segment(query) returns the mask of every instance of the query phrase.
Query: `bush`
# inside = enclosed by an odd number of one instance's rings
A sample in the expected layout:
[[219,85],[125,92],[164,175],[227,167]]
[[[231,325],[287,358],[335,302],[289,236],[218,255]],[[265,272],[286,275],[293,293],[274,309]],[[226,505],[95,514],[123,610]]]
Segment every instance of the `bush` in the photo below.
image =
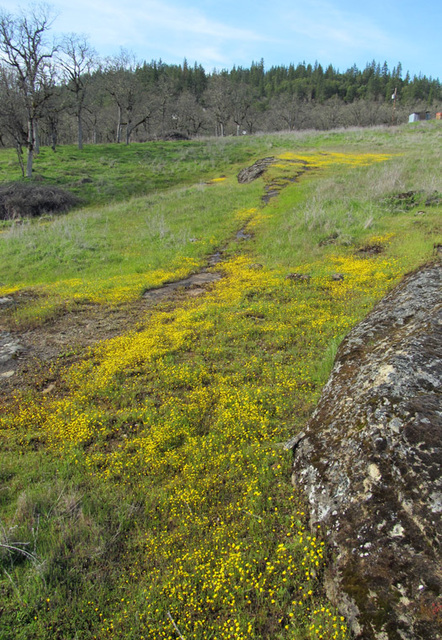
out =
[[173,131],[168,133],[162,138],[166,141],[189,141],[191,138],[187,135],[181,132],[175,131]]
[[67,211],[78,203],[78,199],[72,194],[59,188],[47,185],[28,184],[16,182],[5,184],[0,186],[0,219],[6,220],[27,217],[37,217],[49,213],[61,213]]

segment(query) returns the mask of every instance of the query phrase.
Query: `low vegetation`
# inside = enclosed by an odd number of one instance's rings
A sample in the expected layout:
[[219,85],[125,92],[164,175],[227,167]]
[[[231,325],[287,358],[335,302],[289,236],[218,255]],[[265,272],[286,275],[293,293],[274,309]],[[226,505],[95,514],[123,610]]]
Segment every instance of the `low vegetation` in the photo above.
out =
[[[247,163],[259,150],[260,146],[254,138],[248,138],[246,144],[229,140],[195,140],[191,142],[168,142],[158,141],[148,144],[136,145],[132,148],[114,144],[89,145],[80,153],[73,147],[68,145],[58,148],[55,154],[49,147],[42,148],[34,163],[33,184],[55,186],[68,190],[82,200],[83,205],[93,205],[126,200],[132,196],[143,195],[175,186],[191,185],[227,171],[238,163]],[[0,172],[4,180],[19,181],[16,167],[15,152],[11,149],[4,149],[0,156]]]
[[[36,363],[25,359],[19,375],[4,380],[0,429],[0,637],[19,639],[168,639],[205,640],[349,638],[346,622],[326,599],[321,576],[328,554],[321,529],[311,532],[303,499],[290,484],[291,453],[282,445],[301,430],[317,401],[342,336],[408,271],[433,258],[441,239],[438,158],[442,131],[435,121],[418,127],[202,141],[159,143],[76,152],[72,147],[60,151],[68,160],[55,166],[46,150],[35,160],[47,179],[81,194],[80,174],[68,176],[77,167],[92,180],[84,183],[84,206],[59,217],[3,222],[0,235],[1,295],[16,302],[1,313],[3,328],[15,335],[60,330],[72,311],[86,318],[117,309],[133,320],[130,328],[108,337],[97,325],[95,345],[85,350],[77,343],[63,344],[57,358]],[[153,305],[142,293],[206,268],[223,276],[204,290],[180,290]],[[261,179],[238,185],[237,172],[261,157],[275,158]],[[107,169],[99,170],[98,154],[106,157]],[[8,153],[3,152],[0,162],[6,168]],[[418,193],[413,203],[402,194]]]

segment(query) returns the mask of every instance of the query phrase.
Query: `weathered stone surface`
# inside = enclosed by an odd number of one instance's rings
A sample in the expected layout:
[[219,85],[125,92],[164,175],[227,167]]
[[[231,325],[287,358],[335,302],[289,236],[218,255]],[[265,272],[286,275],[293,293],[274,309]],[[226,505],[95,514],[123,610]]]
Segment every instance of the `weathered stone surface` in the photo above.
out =
[[10,333],[6,332],[0,332],[0,366],[5,364],[14,359],[17,358],[21,351],[23,351],[23,347]]
[[17,359],[24,350],[24,348],[16,338],[6,331],[0,331],[0,382],[10,379],[15,375],[17,366]]
[[340,346],[332,373],[303,437],[294,449],[293,482],[304,490],[310,504],[311,525],[321,523],[332,549],[332,557],[325,576],[328,595],[346,617],[357,638],[384,640],[435,640],[441,637],[441,604],[442,561],[440,552],[442,500],[441,465],[442,406],[441,402],[442,342],[441,263],[427,266],[408,276],[350,333]]
[[187,290],[193,287],[200,287],[217,281],[221,279],[221,274],[216,272],[210,272],[205,270],[181,280],[165,284],[159,288],[147,290],[143,295],[143,298],[148,299],[159,300],[169,295],[173,292],[181,288]]
[[274,157],[267,157],[257,161],[249,167],[242,169],[237,176],[238,182],[243,184],[251,182],[261,176],[267,168],[269,166],[275,161]]
[[295,273],[290,273],[284,277],[287,280],[289,280],[301,282],[308,282],[311,280],[311,276],[309,274],[294,272]]

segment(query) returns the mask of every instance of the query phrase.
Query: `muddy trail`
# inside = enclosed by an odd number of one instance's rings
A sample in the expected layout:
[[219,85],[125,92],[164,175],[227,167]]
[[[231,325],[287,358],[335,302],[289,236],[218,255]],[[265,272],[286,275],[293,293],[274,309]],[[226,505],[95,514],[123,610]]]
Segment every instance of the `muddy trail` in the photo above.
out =
[[[123,305],[115,306],[84,302],[70,306],[42,325],[22,331],[15,331],[7,327],[7,319],[13,309],[28,302],[30,298],[35,298],[32,293],[25,291],[0,299],[0,400],[6,400],[14,390],[35,389],[45,393],[56,387],[48,364],[57,362],[56,368],[69,366],[84,357],[87,349],[100,342],[136,329],[141,330],[149,321],[150,312],[160,305],[163,309],[171,311],[188,299],[204,295],[208,289],[223,277],[222,266],[225,250],[237,244],[238,252],[242,242],[251,240],[253,235],[248,229],[251,218],[226,242],[225,246],[209,256],[205,266],[198,272],[178,281],[165,283],[160,287],[146,291],[140,300]],[[295,170],[293,175],[275,178],[264,185],[264,193],[261,199],[264,207],[285,187],[299,178],[308,168],[305,162],[291,161]],[[249,182],[261,176],[278,159],[271,157],[258,161],[238,174],[238,182]]]
[[[9,304],[0,304],[0,398],[7,396],[15,389],[38,388],[44,392],[51,379],[45,372],[49,370],[48,364],[57,360],[59,366],[66,367],[83,358],[87,349],[102,341],[116,337],[135,329],[141,330],[148,322],[150,313],[160,303],[163,309],[172,311],[186,299],[203,295],[213,283],[221,279],[222,273],[218,271],[210,271],[210,262],[207,267],[200,272],[181,280],[165,284],[159,288],[146,291],[140,300],[126,304],[115,306],[83,302],[63,312],[43,325],[20,332],[1,330],[2,316],[6,308],[11,307],[10,301],[20,305],[20,295],[8,300]],[[210,259],[217,260],[217,254]]]

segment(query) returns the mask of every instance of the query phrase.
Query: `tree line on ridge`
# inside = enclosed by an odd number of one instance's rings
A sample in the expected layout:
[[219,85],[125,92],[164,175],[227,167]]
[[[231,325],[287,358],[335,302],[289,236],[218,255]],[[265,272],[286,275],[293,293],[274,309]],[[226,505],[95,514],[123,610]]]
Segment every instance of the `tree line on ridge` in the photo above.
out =
[[204,135],[219,136],[308,129],[330,129],[339,127],[387,125],[404,122],[411,111],[439,111],[442,105],[442,86],[439,79],[404,74],[400,63],[392,70],[372,60],[362,71],[355,65],[342,73],[331,65],[325,68],[317,62],[273,66],[266,70],[263,60],[251,64],[250,68],[239,67],[208,72],[198,63],[167,64],[162,61],[140,62],[126,49],[111,58],[101,59],[86,37],[71,33],[57,42],[50,39],[51,21],[50,10],[44,5],[37,5],[29,14],[0,14],[0,144],[16,148],[23,175],[31,177],[33,160],[41,145],[77,144],[80,149],[87,143],[126,143],[156,139],[189,138]]

